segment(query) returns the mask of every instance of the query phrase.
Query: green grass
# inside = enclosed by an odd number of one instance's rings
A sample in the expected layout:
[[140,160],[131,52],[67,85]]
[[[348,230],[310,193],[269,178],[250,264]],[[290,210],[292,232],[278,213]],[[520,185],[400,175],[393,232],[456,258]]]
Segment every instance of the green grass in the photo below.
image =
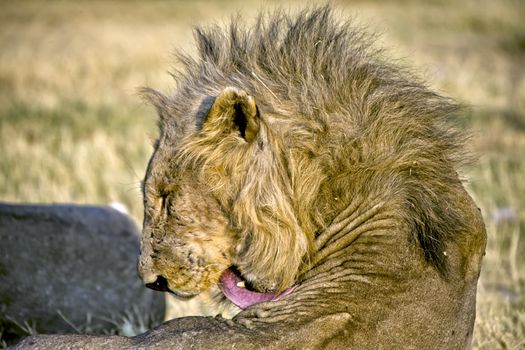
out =
[[[233,13],[239,11],[249,17],[260,8],[275,6],[276,1],[158,1],[148,2],[34,1],[14,2],[0,1],[0,173],[0,200],[19,202],[66,202],[100,204],[119,202],[125,204],[138,224],[143,219],[139,187],[156,133],[154,109],[144,105],[136,94],[137,88],[146,85],[166,91],[175,86],[166,72],[173,63],[171,53],[175,47],[191,52],[191,26],[198,23],[223,22]],[[477,319],[473,343],[475,349],[516,349],[525,347],[525,66],[525,3],[518,0],[415,1],[407,0],[377,1],[370,0],[346,1],[336,1],[344,14],[355,16],[357,22],[383,33],[382,42],[407,63],[415,66],[434,88],[471,106],[459,122],[473,131],[472,150],[480,156],[479,162],[467,171],[468,187],[486,218],[489,240],[479,286]],[[123,322],[107,332],[135,333],[143,329],[130,330]],[[298,8],[303,1],[291,1],[285,7]]]

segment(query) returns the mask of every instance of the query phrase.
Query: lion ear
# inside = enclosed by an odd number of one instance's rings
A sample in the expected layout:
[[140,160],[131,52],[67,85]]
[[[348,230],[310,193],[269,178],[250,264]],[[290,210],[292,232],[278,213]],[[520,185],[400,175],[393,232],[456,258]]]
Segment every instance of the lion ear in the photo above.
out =
[[208,132],[238,132],[242,138],[248,142],[252,142],[257,136],[260,126],[258,111],[254,98],[246,93],[245,91],[234,87],[227,87],[218,94],[213,103],[203,124],[203,131]]

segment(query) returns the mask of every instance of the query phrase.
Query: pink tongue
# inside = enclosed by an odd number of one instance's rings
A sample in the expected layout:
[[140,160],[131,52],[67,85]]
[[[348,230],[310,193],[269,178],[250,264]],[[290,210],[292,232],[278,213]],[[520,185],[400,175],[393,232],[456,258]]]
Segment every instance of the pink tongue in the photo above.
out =
[[236,285],[243,280],[229,269],[228,269],[223,272],[219,282],[219,286],[224,295],[234,304],[243,309],[259,303],[278,300],[292,292],[294,287],[289,288],[280,294],[270,293],[261,293],[242,288]]

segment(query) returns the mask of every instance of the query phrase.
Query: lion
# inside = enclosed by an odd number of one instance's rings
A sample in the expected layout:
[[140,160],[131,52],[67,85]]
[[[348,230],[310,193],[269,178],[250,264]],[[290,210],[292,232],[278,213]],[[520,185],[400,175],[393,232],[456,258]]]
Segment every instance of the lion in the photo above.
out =
[[195,29],[198,56],[178,55],[183,68],[175,74],[178,89],[169,96],[148,88],[142,92],[159,113],[159,135],[142,184],[145,210],[139,272],[147,287],[173,294],[183,299],[214,291],[215,301],[236,315],[231,319],[219,316],[178,318],[135,338],[98,338],[82,336],[32,338],[27,344],[76,344],[87,348],[101,346],[212,349],[246,348],[289,349],[469,349],[475,316],[476,287],[487,239],[481,212],[465,190],[458,172],[469,161],[464,143],[467,137],[449,122],[459,109],[458,103],[431,90],[409,70],[388,60],[373,44],[375,37],[338,18],[329,5],[292,14],[281,11],[260,15],[252,27],[234,19],[227,30],[217,27]]

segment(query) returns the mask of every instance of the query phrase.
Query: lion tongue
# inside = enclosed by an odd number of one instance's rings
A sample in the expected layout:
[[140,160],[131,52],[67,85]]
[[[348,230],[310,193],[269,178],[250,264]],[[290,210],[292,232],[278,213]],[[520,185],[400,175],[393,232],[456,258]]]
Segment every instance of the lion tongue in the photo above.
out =
[[294,288],[289,288],[280,294],[272,293],[262,293],[249,290],[238,286],[239,282],[244,281],[230,269],[228,269],[223,272],[220,279],[219,286],[224,295],[234,304],[243,309],[259,303],[278,300],[292,292]]

